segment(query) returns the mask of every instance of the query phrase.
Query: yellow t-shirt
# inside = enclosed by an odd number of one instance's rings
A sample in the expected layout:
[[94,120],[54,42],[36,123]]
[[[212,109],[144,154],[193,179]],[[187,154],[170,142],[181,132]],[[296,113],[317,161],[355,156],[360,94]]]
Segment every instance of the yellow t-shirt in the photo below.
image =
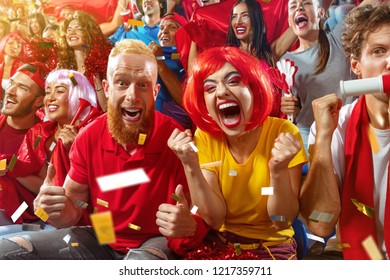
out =
[[[195,134],[195,140],[198,150],[200,164],[218,161],[223,161],[221,166],[206,168],[216,173],[222,193],[225,199],[227,208],[227,214],[224,223],[219,231],[228,231],[249,238],[268,240],[270,241],[293,236],[293,229],[291,228],[277,232],[274,227],[267,212],[267,202],[268,196],[261,195],[261,187],[270,187],[270,174],[268,163],[272,156],[271,153],[275,140],[281,132],[285,133],[290,132],[300,140],[303,146],[302,140],[297,127],[289,121],[283,119],[268,117],[264,123],[259,140],[252,154],[244,164],[237,164],[230,152],[225,136],[215,137],[198,129]],[[303,147],[289,163],[289,168],[308,161],[306,154]]]

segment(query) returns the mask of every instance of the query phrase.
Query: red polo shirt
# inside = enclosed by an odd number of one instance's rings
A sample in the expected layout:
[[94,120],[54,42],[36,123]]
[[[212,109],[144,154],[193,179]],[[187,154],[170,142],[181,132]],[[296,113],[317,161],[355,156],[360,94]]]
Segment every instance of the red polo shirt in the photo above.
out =
[[[112,137],[108,130],[106,113],[99,117],[79,134],[70,151],[71,168],[68,174],[75,182],[89,185],[90,197],[89,204],[98,208],[98,212],[110,210],[112,213],[116,238],[116,243],[109,244],[113,249],[127,253],[127,248],[134,248],[138,247],[149,238],[161,235],[156,224],[156,213],[160,204],[165,203],[177,203],[170,197],[178,184],[182,184],[188,193],[188,186],[181,162],[168,146],[167,141],[175,127],[182,129],[174,120],[155,111],[155,124],[152,134],[133,156],[129,155]],[[143,167],[151,182],[105,192],[101,191],[96,179],[98,177]],[[108,202],[108,208],[97,204],[98,198]],[[129,222],[141,227],[139,232],[128,227]]]

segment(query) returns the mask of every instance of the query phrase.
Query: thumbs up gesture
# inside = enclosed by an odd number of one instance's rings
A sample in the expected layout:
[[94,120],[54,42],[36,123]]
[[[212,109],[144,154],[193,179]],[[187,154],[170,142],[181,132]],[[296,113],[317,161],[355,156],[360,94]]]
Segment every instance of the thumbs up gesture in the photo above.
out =
[[48,167],[47,174],[43,184],[40,189],[38,194],[34,201],[34,211],[39,208],[41,208],[49,215],[49,219],[55,219],[61,217],[61,211],[65,208],[65,204],[68,198],[65,195],[65,189],[58,186],[54,186],[54,179],[56,172],[54,167],[51,163]]
[[165,236],[173,238],[186,237],[193,236],[196,230],[197,224],[195,220],[191,215],[188,202],[186,198],[183,190],[183,186],[179,184],[176,188],[175,193],[176,197],[178,197],[178,200],[175,205],[164,203],[160,205],[156,215],[157,217],[156,223],[159,227],[159,232]]

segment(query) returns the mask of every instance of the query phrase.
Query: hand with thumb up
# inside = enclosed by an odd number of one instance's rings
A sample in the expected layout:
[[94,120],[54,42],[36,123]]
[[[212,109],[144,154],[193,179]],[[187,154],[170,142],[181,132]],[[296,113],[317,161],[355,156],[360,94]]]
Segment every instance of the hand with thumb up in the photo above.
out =
[[175,238],[192,236],[196,233],[197,222],[191,215],[188,202],[186,198],[183,190],[183,186],[179,184],[176,188],[175,192],[175,196],[177,199],[176,205],[165,203],[161,204],[156,215],[157,216],[156,223],[159,227],[160,233],[167,237]]
[[54,179],[56,172],[54,167],[51,163],[48,167],[47,174],[43,184],[40,189],[38,194],[34,201],[34,212],[39,208],[41,208],[49,215],[49,219],[58,219],[61,215],[61,211],[65,208],[65,204],[68,199],[65,195],[65,189],[58,186],[54,186]]

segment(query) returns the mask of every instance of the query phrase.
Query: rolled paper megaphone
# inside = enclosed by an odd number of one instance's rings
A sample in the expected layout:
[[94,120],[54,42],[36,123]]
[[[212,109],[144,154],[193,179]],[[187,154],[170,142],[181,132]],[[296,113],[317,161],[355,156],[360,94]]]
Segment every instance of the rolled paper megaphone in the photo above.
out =
[[74,125],[76,121],[77,121],[81,114],[87,107],[91,106],[89,102],[86,100],[82,98],[79,98],[79,106],[70,124],[70,125]]
[[84,126],[90,121],[101,114],[101,112],[96,108],[95,107],[91,107],[91,109],[87,116],[85,117],[83,121],[81,121],[77,127],[79,129]]
[[340,81],[340,94],[342,98],[353,96],[358,96],[367,94],[378,93],[383,93],[390,94],[390,74],[371,78],[359,79],[347,81]]

